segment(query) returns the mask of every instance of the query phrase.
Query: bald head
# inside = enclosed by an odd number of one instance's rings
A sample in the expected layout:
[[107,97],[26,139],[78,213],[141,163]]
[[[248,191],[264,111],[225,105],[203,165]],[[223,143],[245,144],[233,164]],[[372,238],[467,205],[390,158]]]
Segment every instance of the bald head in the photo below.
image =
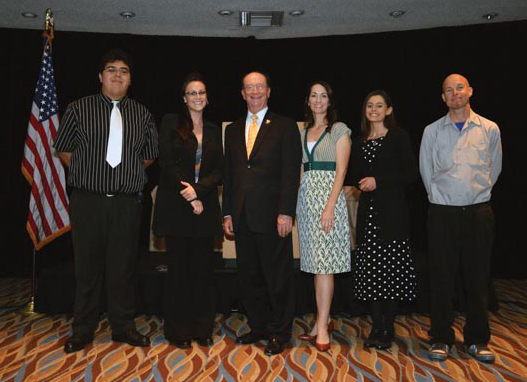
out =
[[469,83],[467,78],[459,74],[453,73],[446,77],[443,82],[442,87],[444,93],[445,87],[447,84],[458,83],[462,83],[466,84],[467,87],[470,87]]
[[451,74],[443,80],[442,93],[442,97],[450,111],[470,111],[470,97],[472,96],[473,90],[470,86],[468,80],[463,76],[459,74]]

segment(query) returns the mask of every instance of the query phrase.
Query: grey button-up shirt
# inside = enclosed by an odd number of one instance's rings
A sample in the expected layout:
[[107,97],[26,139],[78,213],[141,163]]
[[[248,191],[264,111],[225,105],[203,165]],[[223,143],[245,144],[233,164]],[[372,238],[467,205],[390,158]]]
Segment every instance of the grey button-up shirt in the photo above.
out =
[[502,149],[499,129],[496,123],[482,117],[471,110],[470,115],[460,132],[448,114],[425,128],[421,142],[419,162],[421,176],[428,194],[429,203],[454,206],[464,206],[490,201],[491,191],[501,171],[502,165]]

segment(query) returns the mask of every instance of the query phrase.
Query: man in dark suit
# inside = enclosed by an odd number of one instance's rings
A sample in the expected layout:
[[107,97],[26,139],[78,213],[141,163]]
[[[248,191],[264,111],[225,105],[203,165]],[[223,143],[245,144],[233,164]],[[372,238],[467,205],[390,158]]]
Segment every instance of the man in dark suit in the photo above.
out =
[[258,72],[251,72],[243,78],[241,93],[248,106],[248,114],[227,127],[225,137],[225,171],[223,195],[224,229],[227,236],[235,235],[237,262],[243,303],[251,331],[237,338],[236,342],[240,344],[251,344],[261,340],[269,339],[265,351],[267,355],[280,354],[290,339],[294,315],[294,291],[292,241],[291,234],[296,205],[301,161],[301,147],[299,131],[294,121],[269,111],[267,105],[271,90],[268,76]]

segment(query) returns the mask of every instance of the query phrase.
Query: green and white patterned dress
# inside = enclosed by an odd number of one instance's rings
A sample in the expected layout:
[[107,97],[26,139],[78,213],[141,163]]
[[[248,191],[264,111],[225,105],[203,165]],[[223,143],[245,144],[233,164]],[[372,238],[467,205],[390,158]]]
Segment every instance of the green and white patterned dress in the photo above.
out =
[[340,192],[334,212],[335,223],[328,235],[321,228],[321,216],[330,195],[336,173],[336,144],[339,138],[344,134],[350,135],[350,131],[344,123],[338,122],[332,126],[330,133],[323,133],[310,153],[307,144],[307,130],[303,130],[301,134],[303,150],[303,163],[304,171],[301,180],[297,205],[297,211],[300,251],[300,267],[302,271],[315,274],[333,274],[351,271],[351,260],[350,229],[344,191]]

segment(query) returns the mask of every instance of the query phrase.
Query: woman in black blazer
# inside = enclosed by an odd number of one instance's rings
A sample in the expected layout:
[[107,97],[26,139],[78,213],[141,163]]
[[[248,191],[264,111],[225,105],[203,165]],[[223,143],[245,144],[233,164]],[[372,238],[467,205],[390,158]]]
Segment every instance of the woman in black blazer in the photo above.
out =
[[207,93],[203,78],[198,74],[190,74],[184,81],[182,88],[182,96],[186,107],[182,115],[168,114],[163,117],[160,130],[159,143],[159,161],[161,169],[154,212],[153,230],[156,235],[165,237],[168,260],[168,271],[165,290],[165,313],[164,328],[165,336],[169,342],[180,348],[190,348],[192,339],[196,339],[199,345],[209,346],[212,342],[215,312],[215,303],[213,261],[214,235],[222,233],[220,211],[217,187],[221,183],[223,156],[220,127],[203,119],[203,111],[207,104]]
[[417,167],[413,155],[409,137],[406,131],[396,126],[391,99],[386,92],[379,90],[370,93],[366,98],[363,106],[361,127],[362,137],[360,142],[352,148],[350,168],[352,185],[360,189],[361,193],[357,215],[357,245],[355,253],[354,280],[354,292],[356,298],[370,302],[372,313],[373,326],[364,346],[385,349],[390,347],[394,337],[394,321],[399,301],[410,301],[416,298],[416,277],[409,245],[410,229],[409,214],[405,194],[405,186],[417,179]]

